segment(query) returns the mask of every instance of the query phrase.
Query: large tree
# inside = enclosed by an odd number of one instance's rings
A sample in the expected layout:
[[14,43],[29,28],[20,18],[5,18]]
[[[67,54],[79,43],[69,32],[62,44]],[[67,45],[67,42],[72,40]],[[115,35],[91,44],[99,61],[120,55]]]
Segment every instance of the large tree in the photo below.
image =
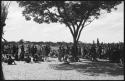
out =
[[101,10],[104,10],[110,13],[112,8],[117,9],[116,6],[117,5],[121,3],[121,1],[102,1],[98,0],[100,1],[18,1],[20,7],[24,7],[23,14],[25,16],[26,20],[30,20],[32,19],[36,22],[40,24],[43,23],[58,23],[65,24],[69,29],[73,37],[73,50],[74,48],[73,55],[74,59],[77,55],[77,44],[79,40],[81,32],[82,32],[83,28],[90,24],[93,20],[98,19],[101,14]]
[[[1,1],[1,15],[0,22],[1,20],[0,33],[0,57],[2,57],[1,48],[2,50],[1,44],[2,46],[2,38],[5,40],[2,36],[3,34],[3,27],[6,25],[5,22],[7,18],[8,12],[8,10],[10,3],[9,1]],[[1,69],[0,69],[1,75],[1,79],[4,80],[3,70]],[[2,60],[0,58],[0,60],[1,64],[0,62],[1,66],[0,68],[3,68],[2,67]]]

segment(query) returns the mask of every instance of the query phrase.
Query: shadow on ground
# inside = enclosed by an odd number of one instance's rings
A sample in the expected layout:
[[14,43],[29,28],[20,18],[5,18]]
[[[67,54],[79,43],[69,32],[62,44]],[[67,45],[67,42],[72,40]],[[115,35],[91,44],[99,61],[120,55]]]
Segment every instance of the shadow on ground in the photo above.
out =
[[124,75],[124,67],[120,65],[115,63],[101,62],[89,62],[91,61],[87,62],[86,61],[84,62],[80,62],[68,64],[62,64],[64,63],[60,64],[51,64],[49,65],[52,69],[57,70],[65,70],[63,71],[71,70],[75,70],[83,74],[85,73],[89,73],[91,77],[92,76],[98,76],[100,74],[108,74],[113,76]]

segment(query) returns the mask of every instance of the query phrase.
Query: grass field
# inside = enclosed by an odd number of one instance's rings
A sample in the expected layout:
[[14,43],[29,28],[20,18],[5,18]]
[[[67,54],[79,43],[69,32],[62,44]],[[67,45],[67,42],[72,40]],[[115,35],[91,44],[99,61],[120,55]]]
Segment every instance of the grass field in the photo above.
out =
[[86,59],[81,59],[81,62],[70,63],[69,65],[67,64],[63,64],[62,62],[58,62],[57,58],[49,58],[49,61],[47,62],[33,63],[17,62],[16,60],[16,64],[18,65],[8,65],[5,63],[2,64],[3,68],[4,75],[6,80],[124,80],[124,70],[123,66],[120,65],[115,63],[99,62],[92,62]]

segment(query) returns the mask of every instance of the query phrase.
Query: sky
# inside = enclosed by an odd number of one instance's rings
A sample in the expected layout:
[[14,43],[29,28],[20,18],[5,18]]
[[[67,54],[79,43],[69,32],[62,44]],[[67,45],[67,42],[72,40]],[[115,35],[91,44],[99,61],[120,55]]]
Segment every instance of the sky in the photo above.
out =
[[[68,28],[63,24],[56,23],[46,24],[39,24],[33,21],[26,21],[24,16],[22,16],[22,12],[23,8],[18,7],[18,4],[14,1],[12,1],[10,7],[9,6],[9,11],[6,22],[6,26],[4,28],[4,35],[3,37],[8,41],[20,41],[18,40],[23,39],[26,41],[43,41],[62,42],[60,41],[68,42],[72,42],[73,40],[72,36]],[[107,43],[118,42],[123,42],[124,40],[124,3],[121,4],[116,7],[119,8],[115,11],[114,9],[111,13],[108,13],[102,14],[98,20],[94,20],[91,24],[85,27],[82,31],[79,41],[81,41],[87,43],[92,43],[92,42],[97,40],[98,37],[99,39],[100,40],[98,41]]]

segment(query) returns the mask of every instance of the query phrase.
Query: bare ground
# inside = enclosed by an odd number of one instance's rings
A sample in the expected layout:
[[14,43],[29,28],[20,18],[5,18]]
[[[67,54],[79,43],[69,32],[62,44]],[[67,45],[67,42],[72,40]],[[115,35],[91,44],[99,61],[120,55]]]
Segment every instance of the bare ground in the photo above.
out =
[[92,62],[88,60],[84,59],[81,59],[81,62],[70,63],[69,65],[67,64],[63,64],[62,62],[58,62],[57,59],[58,58],[49,58],[49,62],[32,63],[16,62],[17,65],[8,65],[5,63],[2,64],[3,68],[4,75],[6,80],[124,80],[124,69],[121,65],[116,63],[100,62]]

